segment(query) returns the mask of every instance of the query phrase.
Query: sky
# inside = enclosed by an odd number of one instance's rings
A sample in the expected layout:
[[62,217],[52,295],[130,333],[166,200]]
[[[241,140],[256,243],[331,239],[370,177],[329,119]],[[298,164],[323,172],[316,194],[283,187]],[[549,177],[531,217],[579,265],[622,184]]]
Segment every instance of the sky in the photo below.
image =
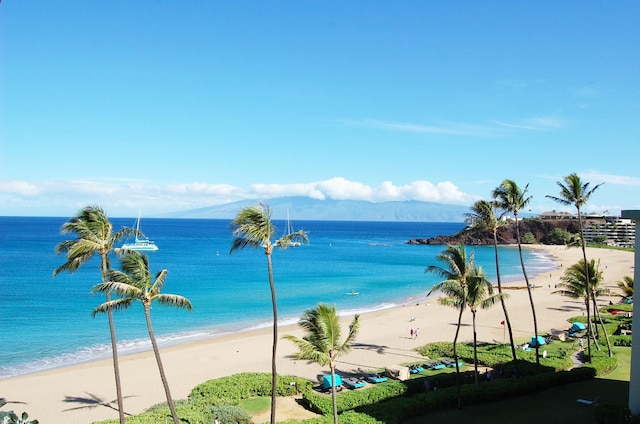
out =
[[88,204],[100,204],[113,217],[150,216],[250,199],[266,200],[286,196],[374,201],[418,200],[463,205],[488,198],[503,179],[512,179],[531,196],[531,212],[572,211],[545,197],[559,195],[558,181],[574,172],[595,188],[584,211],[616,215],[626,209],[640,209],[640,24],[640,1],[624,1],[369,1],[365,2],[286,0],[274,1],[96,0],[3,0],[0,4],[0,216],[71,216]]

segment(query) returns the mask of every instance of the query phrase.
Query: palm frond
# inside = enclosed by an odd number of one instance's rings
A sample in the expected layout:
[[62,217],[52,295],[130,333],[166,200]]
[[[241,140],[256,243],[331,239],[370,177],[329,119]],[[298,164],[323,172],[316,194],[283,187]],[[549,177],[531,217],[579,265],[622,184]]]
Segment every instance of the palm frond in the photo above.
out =
[[188,309],[186,310],[192,311],[193,308],[190,300],[183,296],[172,294],[158,294],[152,299],[157,300],[157,302],[161,304],[183,309]]
[[110,309],[115,312],[126,309],[131,305],[134,299],[130,298],[119,298],[101,304],[96,307],[92,312],[93,317],[100,313],[106,313]]

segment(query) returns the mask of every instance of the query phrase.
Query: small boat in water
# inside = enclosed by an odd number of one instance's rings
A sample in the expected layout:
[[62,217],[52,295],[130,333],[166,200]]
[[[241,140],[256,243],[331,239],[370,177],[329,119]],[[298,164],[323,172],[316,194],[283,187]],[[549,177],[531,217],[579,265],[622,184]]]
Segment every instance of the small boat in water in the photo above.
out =
[[[287,209],[287,217],[286,228],[284,236],[290,235],[294,233],[293,228],[293,226],[290,219],[289,213],[289,209]],[[296,240],[290,240],[286,243],[286,247],[297,247],[301,246],[301,242]]]
[[138,217],[136,221],[136,234],[134,243],[126,243],[121,246],[122,249],[140,251],[155,251],[159,249],[155,242],[150,240],[146,237],[143,236],[140,230],[140,211]]

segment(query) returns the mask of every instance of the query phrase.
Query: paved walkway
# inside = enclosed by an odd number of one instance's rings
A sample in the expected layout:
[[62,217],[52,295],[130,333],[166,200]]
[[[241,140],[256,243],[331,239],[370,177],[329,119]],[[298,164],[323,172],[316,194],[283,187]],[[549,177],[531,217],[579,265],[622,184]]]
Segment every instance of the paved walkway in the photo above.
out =
[[573,367],[576,368],[581,367],[584,363],[584,350],[580,350],[571,355],[571,358],[573,363]]

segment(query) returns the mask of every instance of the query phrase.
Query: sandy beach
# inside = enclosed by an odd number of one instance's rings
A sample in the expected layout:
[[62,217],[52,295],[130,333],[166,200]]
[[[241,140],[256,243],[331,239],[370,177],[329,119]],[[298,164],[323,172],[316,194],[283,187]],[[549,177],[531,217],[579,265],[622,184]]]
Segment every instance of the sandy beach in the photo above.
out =
[[[2,410],[27,411],[30,417],[44,423],[89,423],[99,420],[117,417],[112,363],[110,359],[35,374],[0,380],[0,396],[10,402]],[[362,324],[356,347],[339,361],[339,370],[343,372],[372,369],[423,359],[413,349],[428,342],[453,340],[457,311],[439,305],[436,299],[416,299],[400,307],[362,315]],[[174,399],[185,399],[193,387],[207,380],[246,371],[270,372],[272,334],[270,328],[161,348],[161,355]],[[556,259],[557,268],[549,273],[530,277],[530,282],[536,287],[533,292],[537,315],[539,334],[545,334],[551,329],[569,328],[568,318],[583,314],[583,302],[551,294],[565,268],[577,262],[582,256],[580,249],[557,246],[532,246]],[[155,404],[163,402],[165,398],[153,353],[149,351],[121,357],[120,366],[126,412],[135,415]],[[616,282],[628,275],[633,276],[633,252],[600,249],[588,249],[588,259],[599,259],[604,277],[603,285],[617,291]],[[529,340],[533,334],[533,322],[525,282],[519,281],[508,285],[523,288],[506,290],[510,297],[507,306],[517,342]],[[288,359],[295,350],[291,341],[279,340],[278,374],[295,375],[316,380],[328,370],[314,364]],[[502,308],[497,306],[492,309],[479,311],[477,316],[478,336],[481,341],[505,342]],[[472,341],[471,316],[468,312],[463,319],[460,341]],[[279,327],[280,335],[291,334],[303,336],[296,325]],[[599,299],[602,305],[620,300],[612,296]],[[419,337],[410,337],[410,328],[419,328]],[[345,329],[353,317],[343,317]]]

